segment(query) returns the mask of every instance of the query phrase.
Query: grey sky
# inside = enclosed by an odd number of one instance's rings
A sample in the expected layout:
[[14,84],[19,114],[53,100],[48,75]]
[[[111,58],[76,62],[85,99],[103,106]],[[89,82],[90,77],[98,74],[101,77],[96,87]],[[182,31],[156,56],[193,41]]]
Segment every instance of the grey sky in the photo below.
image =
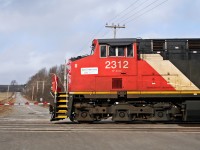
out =
[[[113,38],[112,30],[103,28],[107,21],[110,25],[112,22],[117,23],[121,22],[122,25],[165,0],[91,0],[0,0],[0,80],[0,84],[9,84],[14,79],[21,83],[25,83],[31,75],[35,73],[40,69],[44,67],[48,68],[54,65],[59,65],[72,56],[88,53],[90,52],[90,45],[93,38]],[[125,38],[129,37],[157,38],[199,37],[200,33],[200,17],[199,0],[168,0],[167,2],[142,16],[126,24],[126,29],[120,29],[117,33],[117,37]],[[136,1],[138,2],[120,15],[115,20],[109,21],[126,8]],[[154,2],[156,3],[145,9],[144,7]],[[123,20],[130,16],[129,20],[123,21]],[[141,4],[146,1],[142,6]],[[127,15],[122,16],[127,13]]]

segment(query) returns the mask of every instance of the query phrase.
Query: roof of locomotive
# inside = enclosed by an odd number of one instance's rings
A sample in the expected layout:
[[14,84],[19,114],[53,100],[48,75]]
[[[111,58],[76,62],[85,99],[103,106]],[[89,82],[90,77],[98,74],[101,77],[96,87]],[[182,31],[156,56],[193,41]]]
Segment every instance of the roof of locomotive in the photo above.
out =
[[159,41],[160,39],[160,41],[164,40],[171,41],[180,41],[195,40],[200,40],[200,38],[161,38],[149,39],[145,38],[147,39],[139,38],[118,38],[116,39],[97,39],[99,43],[99,44],[103,44],[116,45],[129,45],[133,43],[134,42],[146,41],[153,40]]
[[133,43],[134,41],[135,43],[137,39],[135,38],[118,38],[116,39],[97,39],[100,45],[101,44],[105,44],[114,45],[119,45],[117,46],[122,45],[129,45]]
[[[106,44],[113,46],[124,46],[133,44],[135,42],[149,42],[153,40],[156,41],[166,41],[164,40],[168,41],[173,42],[178,42],[193,41],[193,42],[198,41],[199,43],[200,39],[200,38],[161,38],[149,39],[145,38],[147,39],[139,38],[117,38],[115,39],[95,39],[99,42],[98,43],[102,45],[103,44],[108,45]],[[81,55],[83,56],[79,56],[70,58],[71,61],[73,61],[89,56],[87,55]]]

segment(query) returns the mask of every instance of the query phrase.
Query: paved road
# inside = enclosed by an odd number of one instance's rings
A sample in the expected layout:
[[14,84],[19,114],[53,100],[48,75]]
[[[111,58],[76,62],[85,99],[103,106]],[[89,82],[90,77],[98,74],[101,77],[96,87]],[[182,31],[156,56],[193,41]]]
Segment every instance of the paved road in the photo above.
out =
[[48,121],[50,117],[50,115],[48,109],[40,106],[36,106],[24,105],[24,104],[29,101],[23,97],[20,93],[16,93],[16,99],[15,103],[18,103],[22,105],[17,106],[13,106],[12,111],[11,111],[7,114],[3,114],[5,115],[1,116],[1,120],[14,121],[26,121],[37,120]]
[[[48,109],[40,106],[13,106],[12,111],[9,113],[0,117],[0,149],[19,150],[57,150],[64,149],[71,150],[69,149],[78,150],[101,150],[105,149],[114,150],[132,150],[136,149],[157,150],[169,149],[176,150],[200,150],[200,125],[198,124],[187,125],[183,124],[135,124],[116,124],[106,121],[104,123],[90,124],[73,124],[67,120],[55,123],[48,122],[50,117]],[[18,92],[16,102],[21,103],[28,102]]]

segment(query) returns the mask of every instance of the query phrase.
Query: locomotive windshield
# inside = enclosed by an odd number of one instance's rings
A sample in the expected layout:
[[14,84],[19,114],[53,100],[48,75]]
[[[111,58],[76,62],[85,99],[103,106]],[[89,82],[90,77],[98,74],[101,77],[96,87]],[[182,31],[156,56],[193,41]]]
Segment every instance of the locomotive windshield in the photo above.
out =
[[136,39],[134,38],[125,39],[121,38],[123,39],[98,39],[98,42],[100,46],[99,52],[100,50],[100,56],[101,58],[112,57],[134,57],[134,52],[133,43],[137,42],[136,41]]
[[125,56],[124,49],[125,51],[124,47],[118,47],[118,56]]
[[125,52],[125,47],[123,46],[110,46],[109,49],[109,56],[125,56],[124,50]]
[[116,48],[114,47],[109,47],[109,56],[116,56]]
[[125,56],[129,57],[133,57],[133,45],[123,46],[113,46],[105,45],[101,45],[100,48],[100,57],[103,58],[108,57],[106,56],[115,57],[125,57]]

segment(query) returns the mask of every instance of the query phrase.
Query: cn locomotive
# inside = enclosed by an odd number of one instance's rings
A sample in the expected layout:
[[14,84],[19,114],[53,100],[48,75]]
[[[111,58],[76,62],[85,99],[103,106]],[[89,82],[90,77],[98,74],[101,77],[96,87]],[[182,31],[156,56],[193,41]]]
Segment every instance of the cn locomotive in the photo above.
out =
[[104,119],[110,118],[115,122],[151,121],[165,121],[169,122],[174,121],[191,122],[200,121],[200,39],[196,38],[158,39],[126,38],[121,39],[94,39],[92,43],[92,49],[90,55],[71,58],[67,64],[67,72],[66,76],[67,80],[67,91],[62,91],[58,86],[58,77],[53,76],[52,87],[52,92],[54,95],[54,103],[51,107],[52,116],[51,121],[68,118],[72,121],[79,122],[91,122],[100,121]]

